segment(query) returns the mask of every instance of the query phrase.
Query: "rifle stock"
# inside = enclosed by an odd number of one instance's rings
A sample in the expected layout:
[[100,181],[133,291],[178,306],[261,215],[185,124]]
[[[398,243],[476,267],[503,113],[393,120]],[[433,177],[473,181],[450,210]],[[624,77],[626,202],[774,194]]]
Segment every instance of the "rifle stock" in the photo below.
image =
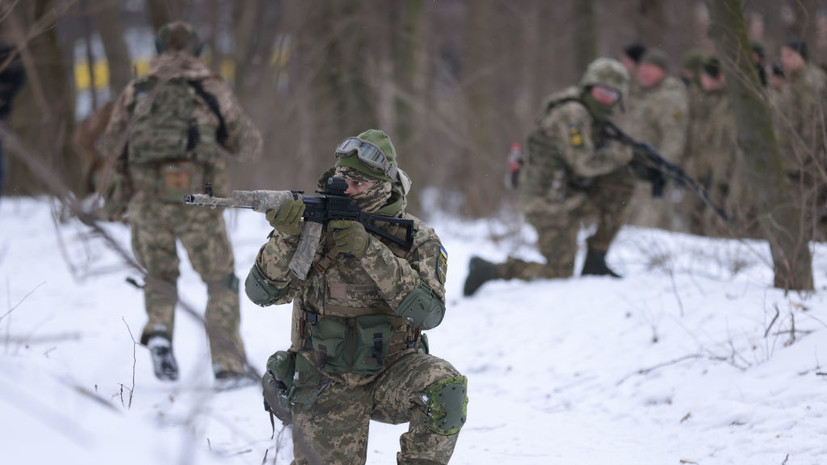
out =
[[697,196],[721,218],[727,222],[731,221],[725,211],[711,200],[706,190],[701,186],[680,167],[664,159],[651,145],[637,141],[622,130],[611,121],[606,120],[604,124],[604,137],[616,140],[625,145],[633,148],[635,160],[645,165],[658,170],[664,175],[682,185]]
[[[300,199],[305,203],[304,223],[298,245],[290,263],[290,269],[301,281],[306,278],[317,250],[321,242],[322,233],[330,220],[345,220],[358,221],[369,231],[389,240],[409,250],[413,243],[413,220],[363,213],[348,195],[344,193],[347,188],[346,181],[337,177],[330,177],[326,183],[323,191],[317,191],[321,196],[303,196],[303,191],[281,191],[259,190],[249,191],[233,190],[229,198],[213,197],[209,184],[206,189],[207,194],[187,194],[184,199],[185,204],[213,208],[222,207],[251,209],[258,212],[265,213],[270,210],[277,210],[287,198]],[[401,225],[405,227],[405,239],[398,237],[376,226],[373,222],[381,222]]]

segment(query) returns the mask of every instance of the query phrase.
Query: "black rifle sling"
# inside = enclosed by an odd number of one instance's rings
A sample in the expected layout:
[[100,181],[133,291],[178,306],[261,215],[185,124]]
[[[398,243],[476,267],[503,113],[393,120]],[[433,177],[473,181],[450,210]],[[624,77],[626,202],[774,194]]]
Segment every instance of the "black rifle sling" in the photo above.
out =
[[220,111],[220,108],[217,100],[214,95],[211,94],[204,89],[202,83],[196,80],[190,80],[189,83],[200,97],[206,102],[211,111],[215,114],[219,121],[219,126],[216,130],[216,139],[222,146],[228,137],[225,121]]

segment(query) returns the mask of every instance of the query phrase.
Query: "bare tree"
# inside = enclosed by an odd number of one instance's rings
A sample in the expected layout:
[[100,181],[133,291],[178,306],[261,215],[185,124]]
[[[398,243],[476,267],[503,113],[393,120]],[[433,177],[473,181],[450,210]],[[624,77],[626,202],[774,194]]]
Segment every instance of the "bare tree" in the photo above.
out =
[[125,87],[132,77],[131,62],[125,38],[125,31],[123,21],[120,13],[118,0],[109,0],[102,2],[86,2],[87,6],[94,3],[94,7],[88,10],[92,17],[92,21],[100,35],[101,40],[107,60],[109,72],[109,87],[115,92]]
[[739,143],[744,153],[745,168],[759,214],[759,220],[771,249],[774,266],[774,286],[784,289],[813,290],[812,263],[804,229],[799,205],[794,202],[791,187],[785,176],[768,106],[760,85],[752,57],[740,0],[707,0],[711,18],[710,34],[723,61],[729,95],[735,112]]
[[[79,156],[74,150],[71,140],[74,124],[74,94],[68,74],[69,67],[64,62],[64,54],[60,47],[55,26],[72,6],[74,2],[58,2],[54,0],[33,0],[16,4],[10,14],[4,18],[3,25],[21,52],[27,75],[27,83],[22,90],[12,116],[13,126],[24,141],[44,156],[49,164],[62,174],[74,192],[83,191],[83,168]],[[10,159],[6,194],[21,195],[40,193],[45,191],[41,181],[34,177],[25,165]]]
[[585,70],[589,63],[597,57],[598,50],[597,45],[598,41],[597,36],[598,32],[594,0],[581,0],[574,2],[572,12],[573,32],[575,47],[575,69],[581,72]]

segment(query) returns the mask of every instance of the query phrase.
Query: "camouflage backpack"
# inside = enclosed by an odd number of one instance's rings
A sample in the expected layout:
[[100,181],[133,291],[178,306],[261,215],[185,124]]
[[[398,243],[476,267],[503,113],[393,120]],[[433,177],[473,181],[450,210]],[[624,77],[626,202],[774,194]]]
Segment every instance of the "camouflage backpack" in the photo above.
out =
[[[130,130],[128,140],[128,156],[131,163],[143,163],[190,159],[193,151],[199,143],[214,142],[220,136],[224,123],[214,97],[204,91],[199,82],[178,78],[173,78],[161,83],[157,78],[149,77],[140,80],[135,84],[134,122]],[[220,125],[214,133],[202,134],[204,127],[200,128],[193,114],[195,107],[204,101],[219,119]]]

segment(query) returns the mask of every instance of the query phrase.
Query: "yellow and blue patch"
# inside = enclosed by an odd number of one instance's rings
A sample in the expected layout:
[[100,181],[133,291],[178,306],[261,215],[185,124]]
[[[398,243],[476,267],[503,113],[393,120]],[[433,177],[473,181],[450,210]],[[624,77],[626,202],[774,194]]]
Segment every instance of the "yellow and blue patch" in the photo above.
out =
[[584,141],[580,126],[576,125],[571,125],[573,126],[569,126],[569,137],[571,146],[577,148],[583,146]]
[[448,255],[446,249],[442,246],[440,246],[438,255],[437,260],[437,278],[440,284],[444,284],[446,279],[447,273],[447,265]]

